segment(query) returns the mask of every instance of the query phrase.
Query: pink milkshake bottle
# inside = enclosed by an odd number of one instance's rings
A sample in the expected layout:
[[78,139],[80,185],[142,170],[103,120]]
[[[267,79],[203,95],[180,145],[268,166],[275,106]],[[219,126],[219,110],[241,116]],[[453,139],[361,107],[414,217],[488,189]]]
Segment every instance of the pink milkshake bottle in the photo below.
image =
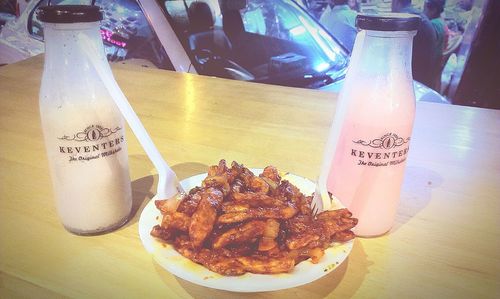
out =
[[331,165],[327,178],[327,189],[349,209],[359,221],[354,231],[359,236],[369,237],[382,235],[390,230],[393,224],[399,202],[401,186],[408,154],[415,112],[415,97],[411,69],[412,41],[421,20],[417,15],[403,14],[383,14],[379,15],[359,15],[355,21],[360,31],[357,36],[344,86],[339,95],[337,109],[328,142],[334,153],[330,158]]

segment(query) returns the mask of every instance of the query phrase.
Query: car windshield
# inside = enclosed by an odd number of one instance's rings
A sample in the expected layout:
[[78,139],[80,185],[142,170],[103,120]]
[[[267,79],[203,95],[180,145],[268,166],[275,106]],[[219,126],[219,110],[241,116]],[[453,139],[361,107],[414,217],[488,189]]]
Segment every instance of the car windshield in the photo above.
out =
[[315,20],[293,1],[281,0],[270,1],[258,0],[249,0],[245,1],[231,0],[177,1],[164,1],[163,6],[176,33],[191,58],[196,69],[201,74],[243,80],[292,86],[311,87],[318,87],[343,78],[348,62],[348,54]]

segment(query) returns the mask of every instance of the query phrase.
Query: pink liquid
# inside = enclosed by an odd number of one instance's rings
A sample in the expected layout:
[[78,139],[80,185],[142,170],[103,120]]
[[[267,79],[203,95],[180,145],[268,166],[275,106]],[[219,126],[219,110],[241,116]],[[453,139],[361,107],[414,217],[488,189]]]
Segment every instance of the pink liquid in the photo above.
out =
[[359,221],[353,232],[360,236],[374,236],[381,235],[389,231],[394,221],[400,197],[400,191],[404,173],[415,112],[415,98],[411,74],[411,42],[415,32],[397,31],[380,31],[362,30],[357,36],[344,86],[339,95],[336,114],[330,134],[328,145],[336,148],[332,161],[327,181],[327,188],[350,210]]
[[[403,126],[381,126],[357,124],[349,121],[344,122],[336,152],[330,171],[327,184],[328,190],[342,202],[353,214],[360,221],[353,231],[360,236],[375,236],[383,234],[390,230],[394,220],[399,201],[401,185],[403,178],[409,146],[409,138],[411,136],[412,124],[402,118]],[[353,142],[362,140],[364,144]]]

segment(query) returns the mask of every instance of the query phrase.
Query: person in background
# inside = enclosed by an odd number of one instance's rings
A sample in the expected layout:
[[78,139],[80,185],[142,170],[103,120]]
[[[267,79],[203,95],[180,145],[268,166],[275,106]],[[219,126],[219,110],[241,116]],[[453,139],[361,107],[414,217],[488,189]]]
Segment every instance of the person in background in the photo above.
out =
[[351,9],[348,4],[348,0],[333,0],[327,7],[322,14],[319,21],[344,47],[350,51],[352,50],[357,32],[355,22],[357,12]]
[[435,55],[431,55],[431,53],[435,53],[435,50],[438,46],[437,36],[432,24],[428,17],[416,8],[412,6],[411,0],[392,0],[392,12],[407,13],[418,15],[421,17],[422,21],[413,40],[412,61],[412,71],[413,79],[422,83],[429,87],[433,88],[435,85],[436,72],[437,66],[440,66],[440,60]]
[[426,0],[424,6],[424,13],[430,20],[436,32],[438,40],[439,46],[442,50],[446,49],[447,40],[447,36],[446,31],[447,31],[446,24],[444,20],[441,16],[441,14],[444,10],[445,0]]
[[435,66],[433,72],[434,79],[434,83],[431,87],[437,90],[439,89],[440,85],[441,69],[441,65],[443,57],[443,53],[446,49],[449,35],[447,26],[443,18],[441,18],[441,13],[443,12],[445,4],[445,0],[426,0],[424,6],[424,14],[429,18],[434,29],[436,34],[437,41],[437,45],[432,54],[439,62],[439,65]]
[[456,24],[458,32],[459,30],[462,34],[465,30],[474,12],[474,0],[458,0],[453,6],[453,1],[451,9],[445,9],[446,19],[452,19]]
[[348,0],[348,6],[353,10],[357,12],[360,12],[360,5],[358,1],[359,0]]

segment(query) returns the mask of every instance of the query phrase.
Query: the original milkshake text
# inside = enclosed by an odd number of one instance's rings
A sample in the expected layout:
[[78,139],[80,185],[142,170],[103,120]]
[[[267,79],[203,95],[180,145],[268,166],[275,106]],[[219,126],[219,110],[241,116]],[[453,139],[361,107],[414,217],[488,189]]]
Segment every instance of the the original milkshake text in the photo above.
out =
[[400,164],[406,161],[407,156],[409,149],[408,145],[410,140],[409,137],[405,139],[400,137],[396,134],[392,133],[388,133],[379,138],[367,141],[361,139],[353,141],[357,148],[351,148],[351,157],[357,158],[357,165],[375,167],[386,167]]
[[59,153],[62,154],[67,155],[69,163],[79,161],[85,162],[110,156],[122,150],[121,144],[125,141],[124,135],[120,134],[122,130],[119,126],[114,129],[105,128],[98,125],[90,125],[86,129],[71,136],[65,135],[57,139],[64,141],[74,141],[81,142],[81,146],[75,146],[73,142],[72,146],[59,145]]

